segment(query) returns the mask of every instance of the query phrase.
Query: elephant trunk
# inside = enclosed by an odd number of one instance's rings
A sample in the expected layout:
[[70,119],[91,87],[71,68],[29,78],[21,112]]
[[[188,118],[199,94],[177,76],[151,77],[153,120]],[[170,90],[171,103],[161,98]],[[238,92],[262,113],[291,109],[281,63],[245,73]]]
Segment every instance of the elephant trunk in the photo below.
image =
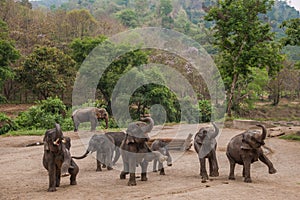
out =
[[77,159],[82,159],[86,157],[88,156],[86,155],[88,155],[90,151],[87,150],[84,155],[80,156],[72,156],[72,158]]
[[219,133],[219,128],[216,126],[215,122],[212,122],[213,125],[215,130],[214,135],[213,133],[212,138],[215,138]]
[[142,118],[144,119],[140,120],[149,124],[143,127],[141,127],[141,128],[143,132],[143,133],[147,133],[151,131],[152,130],[154,126],[154,122],[152,118],[150,117],[145,117],[147,118]]
[[262,128],[262,132],[261,139],[262,141],[265,140],[267,133],[267,131],[264,125],[258,124],[257,126]]
[[60,126],[57,122],[55,125],[56,131],[56,135],[55,139],[58,139],[63,138],[63,134]]

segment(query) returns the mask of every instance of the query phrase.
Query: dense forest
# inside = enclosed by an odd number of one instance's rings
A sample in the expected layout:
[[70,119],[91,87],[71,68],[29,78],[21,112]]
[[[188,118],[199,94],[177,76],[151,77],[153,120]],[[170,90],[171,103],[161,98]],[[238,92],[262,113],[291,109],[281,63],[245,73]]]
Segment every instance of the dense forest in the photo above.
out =
[[[227,113],[230,117],[233,111],[236,116],[242,115],[251,109],[256,101],[270,101],[275,107],[283,97],[295,100],[300,98],[300,37],[300,15],[298,11],[291,7],[284,1],[260,0],[238,0],[233,2],[229,0],[112,0],[53,0],[31,1],[0,0],[0,85],[2,89],[0,103],[32,103],[38,100],[45,104],[44,100],[49,99],[54,102],[56,97],[61,100],[66,107],[72,105],[72,91],[76,75],[80,66],[92,50],[100,44],[105,44],[112,48],[107,38],[121,32],[139,27],[161,27],[179,32],[191,38],[202,46],[213,58],[220,72],[225,85],[227,100]],[[111,115],[111,97],[113,89],[120,77],[130,70],[135,69],[135,76],[144,76],[138,66],[149,63],[165,64],[179,71],[190,83],[197,94],[201,114],[201,121],[208,121],[210,115],[213,111],[210,106],[210,96],[202,76],[196,75],[192,76],[190,72],[191,67],[188,61],[167,52],[155,49],[131,51],[121,56],[110,64],[109,70],[101,77],[97,87],[95,105],[106,108]],[[146,114],[152,105],[161,104],[167,112],[167,122],[180,122],[181,115],[177,97],[163,85],[149,84],[137,89],[130,99],[130,111],[133,118],[139,118],[140,114]],[[163,82],[167,81],[154,66],[148,72]]]

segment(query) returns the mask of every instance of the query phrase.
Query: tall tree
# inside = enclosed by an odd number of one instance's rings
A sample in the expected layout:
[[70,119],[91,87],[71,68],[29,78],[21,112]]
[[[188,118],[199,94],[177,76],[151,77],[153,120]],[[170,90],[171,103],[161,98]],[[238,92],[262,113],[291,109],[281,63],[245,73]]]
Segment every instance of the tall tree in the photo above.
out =
[[235,99],[235,91],[239,78],[249,76],[252,67],[261,68],[267,68],[269,73],[272,73],[280,68],[281,60],[279,45],[273,42],[274,35],[271,31],[269,24],[265,23],[259,19],[259,14],[265,14],[272,6],[274,2],[273,0],[219,0],[216,6],[215,6],[210,9],[206,18],[209,21],[215,21],[214,31],[215,43],[219,50],[219,68],[227,89],[228,105],[227,113],[230,117],[232,114],[232,109]]

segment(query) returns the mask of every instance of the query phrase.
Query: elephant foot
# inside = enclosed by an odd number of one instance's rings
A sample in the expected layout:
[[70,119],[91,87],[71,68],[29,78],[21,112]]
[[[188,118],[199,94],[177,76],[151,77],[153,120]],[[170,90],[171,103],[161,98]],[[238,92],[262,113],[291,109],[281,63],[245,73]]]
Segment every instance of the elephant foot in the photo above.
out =
[[104,164],[103,163],[102,168],[106,168],[106,165]]
[[77,185],[77,181],[75,180],[73,181],[72,182],[71,180],[70,185]]
[[235,180],[235,177],[231,175],[229,176],[229,180]]
[[252,181],[250,177],[248,177],[244,179],[244,182],[247,183],[251,183]]
[[217,171],[213,171],[215,172],[211,172],[210,175],[212,177],[218,177],[219,176],[219,172]]
[[96,171],[98,172],[103,170],[101,168],[97,168]]
[[56,190],[56,188],[54,187],[49,187],[47,191],[50,192],[55,192]]
[[130,177],[127,185],[130,186],[135,186],[136,184],[135,173],[130,173]]
[[161,170],[160,168],[160,175],[165,175],[165,172],[163,167]]
[[269,170],[269,174],[274,174],[278,171],[274,168],[270,168]]
[[149,179],[147,178],[145,173],[142,173],[141,177],[141,181],[147,181]]
[[136,186],[136,184],[137,186],[136,181],[128,181],[127,185],[130,186]]
[[207,181],[207,179],[206,178],[202,178],[201,183],[206,183]]
[[113,168],[109,166],[108,165],[107,170],[113,170]]
[[122,171],[120,175],[120,179],[126,179],[126,176],[128,173]]

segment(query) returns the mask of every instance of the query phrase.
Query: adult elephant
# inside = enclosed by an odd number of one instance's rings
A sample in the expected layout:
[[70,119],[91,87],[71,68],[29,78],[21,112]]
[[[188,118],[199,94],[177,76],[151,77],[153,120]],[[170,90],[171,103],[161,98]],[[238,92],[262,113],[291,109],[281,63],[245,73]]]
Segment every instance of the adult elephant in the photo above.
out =
[[[160,139],[155,139],[151,145],[151,150],[154,151],[159,151],[162,155],[167,156],[167,164],[168,166],[172,166],[172,158],[169,152],[167,145],[168,143]],[[160,175],[165,175],[164,166],[163,168],[163,163],[159,161],[159,160],[155,158],[153,162],[153,172],[157,172],[157,164],[158,166],[158,170],[160,171]]]
[[206,168],[206,159],[208,159],[209,163],[209,175],[213,177],[219,176],[218,168],[218,164],[216,154],[217,143],[215,138],[219,133],[219,129],[213,121],[214,130],[213,131],[210,127],[206,127],[200,128],[200,130],[195,134],[194,141],[194,147],[196,152],[197,152],[200,164],[200,175],[202,179],[202,182],[206,182],[208,180],[208,176]]
[[121,145],[121,152],[123,163],[123,170],[120,175],[120,179],[126,179],[126,174],[130,174],[129,180],[128,182],[128,186],[132,186],[136,185],[136,178],[135,174],[137,165],[141,165],[142,170],[141,171],[141,181],[147,181],[147,172],[148,162],[152,160],[157,157],[162,161],[166,159],[165,157],[158,152],[151,151],[147,144],[147,142],[149,139],[148,133],[153,129],[154,123],[152,118],[148,117],[138,122],[134,122],[129,124],[126,132],[125,138]]
[[85,122],[90,122],[91,124],[91,131],[95,131],[99,119],[104,119],[106,124],[106,130],[108,127],[108,114],[106,110],[107,109],[101,108],[92,107],[88,107],[86,108],[82,108],[75,110],[72,114],[72,118],[74,125],[74,131],[77,132],[79,127],[80,123]]
[[105,135],[107,135],[113,138],[115,143],[115,145],[114,152],[115,152],[113,161],[113,165],[115,165],[118,160],[120,156],[120,147],[122,143],[122,142],[125,138],[125,132],[106,132]]
[[230,163],[230,169],[229,180],[235,180],[234,173],[235,163],[243,165],[243,172],[244,182],[248,183],[252,182],[250,175],[250,169],[251,163],[258,161],[258,159],[268,166],[269,172],[271,174],[277,173],[272,163],[264,154],[261,146],[265,144],[264,141],[266,137],[267,133],[266,128],[262,125],[258,124],[257,126],[262,128],[262,134],[255,130],[249,130],[236,136],[231,139],[227,147],[226,154]]
[[113,138],[111,136],[102,134],[98,135],[94,134],[90,139],[88,147],[86,151],[83,155],[78,157],[74,156],[71,158],[78,159],[82,159],[86,157],[90,152],[92,153],[96,151],[96,171],[102,171],[101,164],[103,164],[103,167],[107,167],[108,170],[112,170],[112,160],[113,152],[115,147],[115,143]]
[[64,176],[71,175],[70,180],[70,185],[76,185],[76,177],[79,171],[78,167],[71,157],[69,150],[71,146],[71,141],[69,137],[64,137],[59,124],[56,124],[54,129],[50,129],[46,131],[43,141],[44,145],[43,166],[48,170],[49,180],[49,185],[48,192],[56,191],[56,187],[60,187],[60,181],[61,175]]

